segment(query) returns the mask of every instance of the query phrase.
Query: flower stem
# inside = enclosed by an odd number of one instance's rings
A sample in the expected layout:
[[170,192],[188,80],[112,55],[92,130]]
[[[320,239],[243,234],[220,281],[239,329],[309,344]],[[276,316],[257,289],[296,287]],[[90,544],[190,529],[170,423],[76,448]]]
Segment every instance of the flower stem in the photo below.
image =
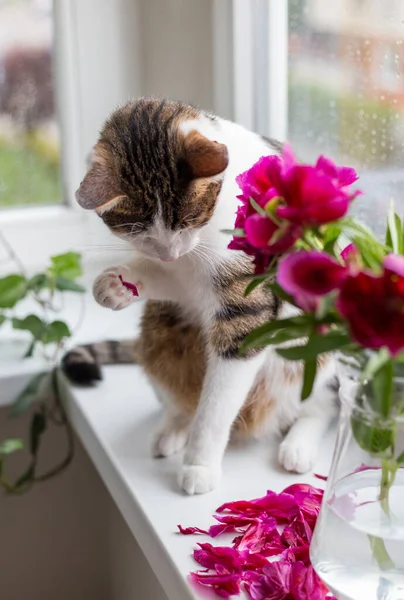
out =
[[384,540],[381,538],[372,535],[368,535],[373,555],[379,567],[382,571],[386,571],[393,568],[395,566],[390,556],[387,551]]
[[383,510],[389,519],[391,515],[389,504],[389,494],[390,490],[394,483],[398,467],[396,462],[393,457],[391,460],[385,459],[382,460],[382,470],[379,499]]
[[[379,500],[381,507],[384,512],[389,519],[391,518],[391,513],[389,503],[389,492],[394,483],[398,467],[398,465],[394,458],[389,459],[382,459],[382,465]],[[375,536],[368,535],[373,555],[380,569],[384,571],[394,568],[395,565],[386,549],[385,543],[383,539]]]

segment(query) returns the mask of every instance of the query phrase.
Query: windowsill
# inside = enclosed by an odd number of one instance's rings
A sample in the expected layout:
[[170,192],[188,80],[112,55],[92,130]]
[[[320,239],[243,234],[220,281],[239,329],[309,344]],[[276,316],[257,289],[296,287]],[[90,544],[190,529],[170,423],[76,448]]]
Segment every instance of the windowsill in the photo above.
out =
[[[72,388],[67,405],[70,418],[82,442],[155,573],[169,600],[189,600],[206,597],[202,591],[191,586],[188,579],[189,572],[197,568],[190,555],[197,542],[209,540],[203,536],[183,536],[176,533],[177,525],[206,527],[213,523],[212,514],[225,501],[263,496],[268,488],[278,491],[294,482],[303,481],[320,487],[322,483],[311,474],[301,476],[287,473],[281,470],[277,463],[277,443],[252,443],[247,446],[230,448],[225,455],[223,481],[218,489],[204,496],[187,497],[180,493],[176,483],[176,474],[179,463],[179,457],[156,461],[150,457],[150,440],[159,420],[161,409],[150,387],[138,367],[119,366],[106,368],[104,382],[94,389]],[[331,432],[324,441],[314,472],[328,474],[334,438]],[[221,540],[215,540],[213,544],[220,545]]]

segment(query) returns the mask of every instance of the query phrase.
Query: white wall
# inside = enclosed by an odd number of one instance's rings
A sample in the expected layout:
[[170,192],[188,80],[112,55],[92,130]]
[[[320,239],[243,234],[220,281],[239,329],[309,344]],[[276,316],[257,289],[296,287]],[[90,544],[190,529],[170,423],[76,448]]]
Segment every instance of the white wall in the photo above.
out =
[[[0,597],[5,600],[167,600],[141,551],[77,438],[75,459],[68,470],[58,477],[35,487],[28,493],[20,497],[0,495]],[[7,409],[0,409],[0,439],[8,435],[25,437],[29,419],[7,420]],[[63,441],[55,430],[49,437],[40,462],[45,466],[63,455]],[[15,476],[28,458],[22,453],[12,461],[10,476]]]

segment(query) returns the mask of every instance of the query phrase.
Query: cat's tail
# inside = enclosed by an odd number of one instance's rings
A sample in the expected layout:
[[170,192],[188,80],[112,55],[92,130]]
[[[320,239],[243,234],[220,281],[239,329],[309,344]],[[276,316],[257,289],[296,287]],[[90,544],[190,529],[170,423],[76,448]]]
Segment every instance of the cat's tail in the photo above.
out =
[[73,348],[64,355],[61,365],[63,371],[71,382],[83,385],[91,385],[102,379],[102,365],[123,364],[137,364],[140,360],[140,351],[141,347],[139,338],[117,341],[105,341],[82,345],[77,346]]

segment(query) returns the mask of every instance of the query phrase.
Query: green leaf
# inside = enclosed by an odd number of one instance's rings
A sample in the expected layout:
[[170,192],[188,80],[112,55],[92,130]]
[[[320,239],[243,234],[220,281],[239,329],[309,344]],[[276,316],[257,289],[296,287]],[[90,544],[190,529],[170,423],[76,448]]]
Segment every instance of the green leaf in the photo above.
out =
[[254,344],[254,348],[260,348],[265,347],[269,345],[280,345],[286,342],[293,341],[300,339],[304,337],[307,337],[307,333],[302,331],[298,329],[288,328],[279,331],[275,333],[271,333],[265,334],[261,337],[256,340]]
[[30,279],[28,281],[27,285],[28,289],[37,292],[41,291],[43,289],[50,287],[50,282],[49,277],[45,273],[41,273],[34,276]]
[[72,336],[69,328],[65,322],[56,320],[48,324],[44,333],[42,340],[45,344],[52,343],[59,343],[62,339]]
[[310,359],[305,361],[304,368],[304,373],[302,389],[301,398],[304,402],[310,395],[312,391],[316,375],[317,365],[317,359]]
[[32,455],[36,456],[39,448],[40,442],[40,438],[46,429],[47,425],[46,417],[43,413],[39,411],[34,414],[31,424],[30,431],[30,450]]
[[17,398],[14,403],[11,409],[10,413],[10,417],[15,417],[19,416],[23,414],[27,411],[38,396],[39,391],[40,387],[43,382],[45,377],[49,375],[46,371],[35,376],[24,389]]
[[68,278],[60,276],[56,276],[54,282],[55,288],[61,291],[68,291],[82,293],[86,291],[85,287]]
[[70,279],[74,279],[82,275],[81,258],[81,254],[74,252],[69,252],[67,253],[51,257],[52,266],[50,270],[55,277],[59,276]]
[[0,455],[7,455],[15,452],[19,450],[23,449],[24,445],[22,440],[20,439],[7,439],[0,444]]
[[0,308],[12,308],[26,295],[27,289],[27,283],[26,278],[21,275],[15,274],[0,278]]
[[8,318],[4,315],[1,315],[0,313],[0,327],[7,319]]
[[284,291],[278,283],[274,282],[270,283],[267,283],[265,287],[270,290],[280,299],[290,303],[290,304],[294,304],[294,299],[288,294]]
[[372,380],[372,385],[375,403],[374,409],[381,414],[382,417],[387,418],[390,416],[391,406],[392,405],[393,389],[394,366],[392,360],[388,360],[385,364],[374,373]]
[[266,323],[254,330],[246,336],[241,346],[242,349],[247,349],[255,346],[255,342],[267,334],[274,333],[278,331],[292,327],[301,331],[302,335],[306,335],[311,331],[313,324],[313,319],[311,315],[298,315],[300,316],[277,320]]
[[268,218],[268,216],[265,210],[251,197],[250,198],[250,203],[251,205],[257,213]]
[[398,465],[400,465],[404,464],[404,450],[398,457],[396,462],[397,462]]
[[375,272],[380,272],[381,268],[382,261],[385,254],[384,250],[379,244],[375,244],[373,241],[361,238],[362,237],[354,237],[353,242],[359,251],[361,257],[365,266],[369,268]]
[[13,318],[12,321],[13,328],[17,330],[22,330],[29,331],[33,336],[37,340],[41,339],[46,327],[46,325],[40,318],[35,315],[29,315],[23,319]]
[[284,358],[288,360],[313,360],[320,354],[337,350],[348,346],[352,343],[348,334],[337,331],[331,331],[326,334],[312,334],[307,344],[296,346],[289,348],[285,348],[277,349],[277,353]]
[[403,232],[402,223],[400,218],[394,211],[394,204],[395,203],[391,202],[389,209],[387,220],[386,245],[396,254],[403,254]]
[[361,410],[355,410],[354,408],[351,418],[351,424],[353,435],[359,446],[366,451],[372,454],[379,454],[384,452],[393,445],[394,438],[394,434],[392,430],[387,428],[381,428],[377,422],[369,423]]
[[388,351],[386,348],[382,348],[377,352],[373,352],[370,357],[366,364],[362,374],[361,380],[363,381],[372,379],[375,373],[386,364],[386,362],[390,360],[390,356]]
[[253,290],[266,280],[267,280],[269,276],[265,274],[263,275],[255,276],[253,279],[247,286],[244,293],[244,296],[248,296]]
[[324,251],[330,254],[334,255],[334,247],[341,234],[342,228],[340,223],[332,223],[323,227],[321,232],[323,237]]

